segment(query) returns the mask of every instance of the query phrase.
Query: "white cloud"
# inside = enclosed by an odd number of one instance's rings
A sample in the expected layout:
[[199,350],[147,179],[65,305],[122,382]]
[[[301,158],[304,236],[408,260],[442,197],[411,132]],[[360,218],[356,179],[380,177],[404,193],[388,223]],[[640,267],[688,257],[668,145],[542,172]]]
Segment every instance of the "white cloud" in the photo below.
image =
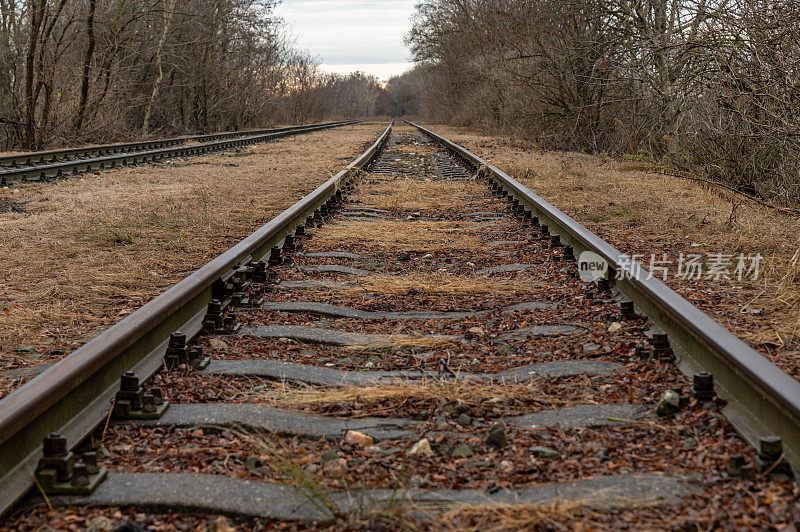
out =
[[298,47],[319,58],[322,63],[330,65],[406,63],[410,55],[402,40],[410,27],[410,17],[413,12],[415,0],[370,0],[364,1],[342,0],[283,0],[276,10],[276,14],[286,20],[292,28],[291,32],[296,38]]

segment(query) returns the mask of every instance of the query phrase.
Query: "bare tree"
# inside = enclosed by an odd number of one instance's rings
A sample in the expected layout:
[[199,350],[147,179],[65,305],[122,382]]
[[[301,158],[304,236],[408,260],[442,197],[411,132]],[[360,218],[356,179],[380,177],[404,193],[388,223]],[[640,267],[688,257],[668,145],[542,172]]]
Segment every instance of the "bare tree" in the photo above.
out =
[[[32,148],[81,142],[122,140],[152,133],[171,134],[254,127],[322,117],[329,113],[373,112],[376,102],[374,81],[360,80],[349,91],[323,90],[327,77],[317,71],[315,60],[297,51],[286,36],[285,23],[273,14],[278,0],[27,0],[0,0],[0,146]],[[348,109],[343,102],[347,94],[351,99]],[[340,89],[344,81],[334,83]]]
[[88,99],[89,86],[92,64],[96,42],[94,31],[94,20],[96,8],[96,0],[88,0],[88,11],[86,19],[86,50],[83,63],[81,79],[81,86],[76,120],[75,121],[75,131],[80,132],[85,117],[86,107]]
[[[784,203],[796,203],[800,187],[800,120],[800,25],[800,1],[788,0],[425,0],[418,3],[414,26],[407,38],[419,66],[390,85],[396,108],[403,108],[397,99],[417,101],[415,108],[431,117],[490,129],[522,133],[549,147],[638,154],[684,170],[696,171],[745,191]],[[417,89],[414,98],[403,92],[398,85]]]
[[177,0],[164,0],[163,5],[164,9],[163,22],[163,29],[155,53],[155,66],[157,73],[144,117],[142,128],[142,136],[147,136],[149,131],[150,121],[158,94],[164,77],[162,62],[163,51],[170,29]]

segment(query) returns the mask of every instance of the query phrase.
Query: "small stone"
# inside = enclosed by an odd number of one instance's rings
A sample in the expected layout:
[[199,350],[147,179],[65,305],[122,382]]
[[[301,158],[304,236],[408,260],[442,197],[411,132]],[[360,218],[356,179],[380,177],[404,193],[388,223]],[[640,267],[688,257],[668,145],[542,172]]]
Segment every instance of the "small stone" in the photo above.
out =
[[463,467],[468,468],[476,468],[483,469],[491,467],[494,464],[488,460],[478,460],[476,461],[472,461],[465,463]]
[[511,350],[510,346],[506,345],[505,345],[498,347],[497,351],[499,355],[501,355],[506,356],[511,354]]
[[327,474],[334,477],[339,477],[344,475],[347,471],[347,460],[343,458],[336,458],[338,459],[331,460],[325,463],[323,467],[323,471]]
[[519,473],[526,474],[530,474],[535,473],[539,471],[539,463],[537,459],[533,457],[529,457],[525,462],[523,466],[518,470]]
[[411,447],[407,453],[408,457],[430,456],[434,455],[434,451],[431,447],[430,442],[427,438],[423,438],[417,442]]
[[210,521],[206,526],[206,532],[233,532],[236,530],[229,523],[228,518],[221,516],[216,519]]
[[214,337],[209,340],[209,346],[214,349],[226,349],[228,348],[228,344],[223,340],[220,338]]
[[499,465],[498,463],[498,468],[502,470],[508,471],[514,469],[514,467],[513,463],[507,460],[502,460]]
[[505,447],[508,443],[508,441],[503,424],[498,422],[494,422],[489,429],[488,435],[486,439],[486,443],[492,446],[499,448]]
[[259,457],[251,456],[246,459],[244,466],[250,471],[252,471],[262,466],[262,462],[257,458]]
[[375,363],[371,361],[369,361],[363,366],[366,368],[370,369],[375,367]]
[[483,327],[477,326],[476,327],[472,327],[467,330],[467,333],[474,336],[483,336],[487,333],[485,329]]
[[461,413],[457,419],[457,423],[460,425],[465,426],[471,425],[473,420],[471,416],[470,415],[466,413]]
[[442,410],[446,413],[454,415],[467,413],[465,414],[471,414],[471,407],[464,401],[460,399],[456,399],[447,403],[443,405]]
[[613,333],[619,331],[622,327],[622,325],[618,322],[614,322],[609,326],[608,331],[609,333]]
[[606,450],[608,449],[599,442],[594,441],[586,444],[586,450],[591,453],[593,453],[596,458],[605,457]]
[[386,449],[382,449],[382,454],[389,456],[389,455],[401,453],[403,451],[401,448],[397,447],[393,447]]
[[325,367],[334,367],[337,365],[333,363],[331,363],[330,362],[325,364]]
[[452,452],[452,456],[456,458],[468,458],[474,456],[474,451],[465,443],[463,443],[458,445],[454,448]]
[[663,417],[672,415],[680,411],[680,395],[673,390],[668,390],[663,395],[656,407],[656,412],[658,415]]
[[374,438],[364,433],[352,430],[349,430],[345,436],[345,441],[353,445],[357,445],[363,447],[371,446],[375,443]]
[[483,405],[488,408],[501,407],[506,405],[506,400],[500,397],[494,397],[483,401]]
[[409,484],[413,487],[418,488],[425,488],[431,486],[431,482],[428,478],[417,475],[412,475],[409,480]]
[[682,446],[684,450],[691,450],[696,448],[697,446],[697,441],[693,438],[687,438],[682,441]]
[[315,472],[319,471],[320,467],[318,464],[312,464],[314,463],[310,464],[309,464],[304,468],[307,473],[312,474],[317,473]]
[[334,450],[331,449],[326,451],[321,454],[321,459],[323,462],[327,462],[333,460],[338,459],[339,457],[338,453]]
[[530,448],[530,454],[535,457],[540,458],[557,458],[560,456],[558,452],[553,449],[546,447],[537,447],[539,446]]
[[381,454],[387,456],[398,453],[402,452],[402,449],[398,447],[393,447],[385,449],[377,445],[374,445],[367,448],[370,453],[377,454]]
[[433,259],[433,255],[429,253],[428,253],[423,256],[422,257],[423,260],[429,260]]
[[108,518],[104,516],[98,516],[91,519],[86,529],[86,532],[105,532],[113,530],[114,528],[113,522]]
[[591,353],[597,351],[601,346],[597,344],[593,343],[584,344],[582,349],[585,354]]

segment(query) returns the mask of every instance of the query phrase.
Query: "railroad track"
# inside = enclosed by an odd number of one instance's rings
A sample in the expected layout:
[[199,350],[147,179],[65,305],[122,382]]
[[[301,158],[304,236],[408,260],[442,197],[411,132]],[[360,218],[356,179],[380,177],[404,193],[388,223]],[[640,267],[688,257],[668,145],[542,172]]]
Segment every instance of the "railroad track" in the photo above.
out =
[[229,132],[120,144],[104,145],[70,149],[28,153],[0,157],[0,187],[16,182],[40,181],[89,171],[143,163],[178,157],[185,157],[232,149],[287,136],[351,124],[356,121],[340,121],[316,124],[237,132]]
[[[620,281],[612,274],[631,268],[617,251],[508,176],[467,151],[417,125],[388,127],[371,148],[345,169],[248,238],[0,402],[0,512],[29,494],[8,519],[11,525],[45,526],[43,504],[73,505],[70,514],[79,519],[131,519],[143,524],[201,525],[206,518],[179,514],[230,515],[250,530],[277,521],[430,528],[500,525],[512,529],[589,520],[593,526],[689,527],[729,523],[757,527],[800,519],[791,463],[797,465],[797,384],[663,285],[633,269]],[[589,285],[579,280],[575,256],[590,249],[609,263],[611,272]]]

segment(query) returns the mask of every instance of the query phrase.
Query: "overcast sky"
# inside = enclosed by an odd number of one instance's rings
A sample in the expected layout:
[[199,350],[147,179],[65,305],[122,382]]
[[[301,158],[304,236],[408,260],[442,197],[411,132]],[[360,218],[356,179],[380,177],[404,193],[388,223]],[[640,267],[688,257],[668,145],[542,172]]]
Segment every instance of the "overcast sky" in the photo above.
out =
[[416,0],[283,0],[275,12],[290,25],[298,47],[318,58],[325,70],[344,73],[360,70],[384,80],[392,75],[401,73],[411,66],[409,62],[409,52],[402,41],[410,26],[410,19]]

